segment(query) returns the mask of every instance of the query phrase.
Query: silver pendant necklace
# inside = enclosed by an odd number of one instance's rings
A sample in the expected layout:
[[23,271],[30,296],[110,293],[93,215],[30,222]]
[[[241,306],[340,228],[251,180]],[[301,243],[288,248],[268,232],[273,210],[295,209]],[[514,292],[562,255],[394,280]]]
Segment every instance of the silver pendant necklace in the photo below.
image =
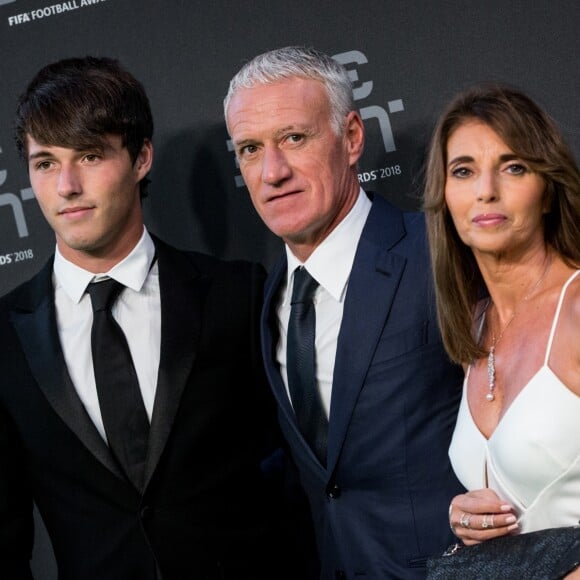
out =
[[[487,360],[488,384],[488,391],[486,395],[486,400],[492,403],[495,399],[496,376],[495,359],[495,354],[497,346],[501,340],[505,332],[515,317],[520,306],[529,299],[545,278],[551,265],[552,261],[550,258],[542,274],[530,290],[515,306],[511,317],[506,323],[498,336],[492,333],[491,345],[489,349]],[[485,307],[486,317],[488,309],[492,302],[491,297]]]

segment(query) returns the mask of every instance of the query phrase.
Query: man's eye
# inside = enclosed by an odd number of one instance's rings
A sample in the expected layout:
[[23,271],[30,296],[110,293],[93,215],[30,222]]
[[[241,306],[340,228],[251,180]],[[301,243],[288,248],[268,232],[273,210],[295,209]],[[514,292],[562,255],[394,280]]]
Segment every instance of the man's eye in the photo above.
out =
[[41,161],[35,165],[35,169],[42,171],[47,170],[52,166],[51,162],[47,161]]
[[255,153],[257,151],[257,147],[254,145],[247,145],[239,149],[239,155],[242,156]]

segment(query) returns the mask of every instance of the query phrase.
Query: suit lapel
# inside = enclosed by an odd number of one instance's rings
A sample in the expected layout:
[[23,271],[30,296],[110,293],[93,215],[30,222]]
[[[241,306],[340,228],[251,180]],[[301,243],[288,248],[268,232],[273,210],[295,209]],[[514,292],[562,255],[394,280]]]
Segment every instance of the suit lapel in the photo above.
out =
[[376,196],[360,240],[349,280],[338,341],[333,381],[329,429],[327,466],[330,474],[336,465],[354,408],[390,310],[407,260],[390,250],[405,234],[401,211],[386,204],[380,197]]
[[276,309],[280,288],[285,278],[287,267],[285,255],[273,268],[265,286],[265,294],[261,325],[262,331],[262,347],[268,379],[280,409],[290,423],[294,425],[298,433],[293,409],[290,403],[289,398],[276,361],[276,349],[278,338],[278,331]]
[[268,380],[278,404],[280,412],[285,419],[286,424],[290,426],[296,439],[302,446],[303,452],[310,456],[311,460],[322,470],[324,469],[299,429],[294,411],[276,361],[276,350],[278,338],[278,328],[276,310],[280,287],[284,280],[288,268],[285,254],[272,270],[265,287],[265,297],[261,323],[262,333],[262,348]]
[[57,331],[52,282],[52,260],[50,260],[39,274],[32,279],[22,290],[17,299],[16,307],[11,313],[11,321],[18,336],[32,373],[40,389],[55,412],[76,435],[83,444],[102,464],[119,477],[124,478],[107,447],[87,413],[75,390],[66,367]]
[[[355,405],[387,318],[407,259],[398,255],[392,249],[406,234],[401,211],[390,205],[379,196],[375,194],[372,208],[361,236],[349,280],[342,321],[338,339],[335,367],[333,379],[328,443],[327,472],[331,473],[336,465]],[[295,416],[276,362],[276,343],[278,336],[275,308],[279,289],[286,275],[287,265],[285,254],[271,271],[266,285],[264,306],[262,314],[262,346],[268,378],[282,414],[293,428],[307,453],[311,454],[314,461],[319,462],[297,428]]]
[[[157,388],[151,426],[146,473],[146,483],[150,479],[169,437],[182,394],[191,370],[196,352],[195,345],[200,332],[202,284],[200,279],[194,285],[191,280],[199,275],[189,260],[155,239],[158,258],[161,302],[161,349]],[[89,451],[112,472],[122,479],[126,479],[84,408],[69,377],[57,332],[52,283],[52,260],[44,268],[20,293],[16,309],[11,313],[11,321],[19,337],[33,375],[52,408],[77,436]]]
[[[159,266],[159,277],[161,301],[161,349],[157,388],[151,424],[149,447],[145,478],[147,484],[158,463],[171,431],[180,402],[182,393],[192,369],[196,354],[196,346],[201,327],[201,316],[203,289],[203,282],[191,262],[184,256],[155,239]],[[196,283],[191,282],[197,277]]]

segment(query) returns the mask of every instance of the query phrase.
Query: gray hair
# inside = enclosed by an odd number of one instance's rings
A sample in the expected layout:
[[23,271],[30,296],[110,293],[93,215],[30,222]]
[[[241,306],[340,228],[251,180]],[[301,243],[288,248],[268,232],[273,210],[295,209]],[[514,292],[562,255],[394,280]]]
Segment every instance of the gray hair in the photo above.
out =
[[257,85],[272,84],[287,79],[295,77],[320,81],[325,88],[329,99],[332,126],[336,133],[340,134],[344,127],[344,118],[355,108],[351,81],[345,68],[331,57],[315,49],[298,46],[290,46],[266,52],[257,56],[243,66],[230,82],[228,92],[224,100],[224,114],[227,122],[227,115],[230,102],[238,90],[252,88]]

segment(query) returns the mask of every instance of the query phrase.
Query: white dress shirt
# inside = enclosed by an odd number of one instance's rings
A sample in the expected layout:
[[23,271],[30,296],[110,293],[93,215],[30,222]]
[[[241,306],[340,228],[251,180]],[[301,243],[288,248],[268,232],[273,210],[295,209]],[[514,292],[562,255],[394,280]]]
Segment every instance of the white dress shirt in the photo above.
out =
[[315,250],[305,263],[301,263],[286,245],[288,267],[286,288],[282,291],[277,310],[279,337],[277,348],[277,359],[289,397],[286,362],[287,332],[290,313],[294,271],[298,266],[304,266],[309,273],[319,284],[313,299],[316,316],[316,333],[315,338],[317,383],[325,412],[329,417],[332,389],[332,381],[334,370],[338,336],[341,324],[348,281],[360,237],[372,205],[366,194],[361,188],[356,203],[347,215],[330,234]]
[[126,286],[114,304],[112,310],[113,315],[125,334],[134,363],[146,411],[151,421],[157,382],[160,355],[161,313],[158,267],[156,261],[151,268],[155,253],[155,247],[149,233],[144,229],[142,237],[130,254],[108,272],[96,275],[77,266],[65,259],[56,248],[53,277],[58,332],[69,374],[83,404],[102,437],[106,440],[96,389],[91,349],[91,330],[93,314],[90,298],[85,291],[90,282],[106,276],[114,279]]

